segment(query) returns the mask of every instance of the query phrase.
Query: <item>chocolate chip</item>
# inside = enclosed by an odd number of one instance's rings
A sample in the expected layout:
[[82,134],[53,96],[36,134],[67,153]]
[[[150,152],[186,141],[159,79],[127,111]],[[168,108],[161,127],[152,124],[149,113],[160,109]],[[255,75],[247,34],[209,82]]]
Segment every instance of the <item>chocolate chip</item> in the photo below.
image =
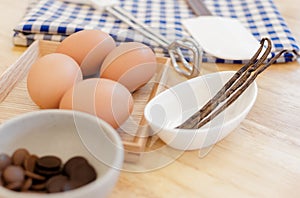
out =
[[34,172],[40,175],[42,175],[49,178],[55,175],[57,175],[61,173],[61,167],[62,163],[61,159],[55,156],[45,156],[36,160],[36,163]]
[[23,184],[23,182],[18,181],[16,182],[12,182],[6,185],[5,187],[11,190],[20,190]]
[[13,165],[9,165],[11,166],[6,167],[3,172],[3,178],[4,182],[9,184],[10,183],[23,182],[25,177],[24,175],[24,171],[22,167]]
[[25,149],[18,149],[13,153],[12,158],[12,162],[14,165],[21,166],[24,162],[25,159],[30,155],[28,151]]
[[22,186],[21,191],[24,192],[29,190],[32,185],[33,182],[31,178],[28,178],[28,180],[27,178]]
[[55,170],[47,170],[37,169],[36,167],[35,172],[36,173],[45,177],[49,178],[53,176],[57,175],[61,173],[61,169]]
[[30,156],[26,158],[24,162],[24,166],[25,170],[32,172],[34,172],[36,162],[38,158],[36,155],[30,155]]
[[67,181],[68,183],[68,179],[67,176],[62,175],[59,175],[52,177],[48,180],[46,184],[46,188],[49,193],[54,193],[63,191],[64,186]]
[[6,154],[2,153],[1,155],[0,153],[0,172],[6,168],[7,166],[11,165],[11,158]]
[[23,173],[27,176],[27,177],[32,178],[32,179],[42,181],[46,179],[44,176],[36,174],[36,173],[31,172],[27,170]]
[[95,170],[84,157],[77,156],[70,159],[64,164],[63,169],[61,159],[55,156],[46,156],[39,158],[35,155],[30,155],[26,149],[17,149],[11,157],[5,154],[0,154],[0,186],[3,186],[11,190],[24,192],[47,193],[54,193],[68,191],[83,186],[96,179],[97,175]]
[[77,157],[74,157],[68,160],[65,164],[63,168],[63,172],[68,175],[70,175],[71,170],[75,165],[86,164],[89,162],[84,158],[80,156],[75,156]]
[[90,165],[86,163],[84,164],[80,164],[73,166],[75,167],[71,169],[70,176],[70,180],[72,181],[76,181],[80,182],[81,186],[91,182],[95,180],[97,176],[97,174],[94,168]]
[[34,190],[39,190],[37,191],[44,190],[46,187],[46,183],[42,183],[38,184],[35,184],[31,186],[31,189]]
[[61,159],[55,156],[46,156],[42,157],[36,160],[36,167],[40,170],[59,170],[61,167],[62,162]]
[[78,188],[82,185],[79,181],[69,181],[71,180],[67,181],[64,185],[62,189],[62,191],[68,191]]
[[4,184],[2,177],[2,172],[0,172],[0,186],[3,186],[3,182]]

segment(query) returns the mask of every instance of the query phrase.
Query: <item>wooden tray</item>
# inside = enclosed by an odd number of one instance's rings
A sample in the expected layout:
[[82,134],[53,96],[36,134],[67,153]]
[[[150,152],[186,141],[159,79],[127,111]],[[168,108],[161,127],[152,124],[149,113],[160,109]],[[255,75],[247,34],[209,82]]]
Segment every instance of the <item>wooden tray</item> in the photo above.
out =
[[[58,42],[44,41],[37,41],[32,44],[14,64],[3,73],[0,79],[0,103],[0,112],[1,110],[0,121],[2,122],[15,116],[22,113],[39,110],[39,108],[33,103],[28,94],[26,83],[26,76],[31,65],[36,59],[44,55],[54,52],[59,43]],[[134,102],[134,109],[131,118],[117,130],[122,138],[125,150],[125,160],[128,162],[136,162],[139,158],[140,154],[145,148],[148,139],[148,135],[150,132],[146,122],[143,116],[143,110],[148,101],[164,89],[167,84],[167,77],[170,70],[170,61],[166,58],[157,58],[158,66],[157,72],[154,76],[148,83],[133,94]]]

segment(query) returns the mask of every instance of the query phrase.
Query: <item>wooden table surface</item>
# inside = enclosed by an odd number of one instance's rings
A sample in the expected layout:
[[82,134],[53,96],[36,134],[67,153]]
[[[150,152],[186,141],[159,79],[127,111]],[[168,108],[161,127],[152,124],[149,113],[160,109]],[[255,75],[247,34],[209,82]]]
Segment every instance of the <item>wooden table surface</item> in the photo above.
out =
[[[185,152],[170,164],[156,170],[140,173],[134,173],[126,171],[122,171],[117,184],[110,196],[111,198],[120,197],[147,197],[151,198],[160,197],[164,198],[183,197],[260,197],[282,197],[296,198],[300,197],[300,65],[297,61],[289,64],[275,64],[256,79],[259,89],[258,98],[253,108],[239,127],[223,140],[214,146],[210,152],[203,158],[198,157],[200,151]],[[1,0],[0,7],[0,74],[15,61],[27,48],[15,47],[12,43],[13,28],[21,18],[29,0]],[[299,10],[300,4],[299,0],[273,0],[295,36],[296,40],[300,41],[300,14]],[[14,112],[13,100],[15,95],[20,94],[16,89],[1,105],[1,115],[5,114],[4,110]],[[242,65],[205,64],[203,72],[207,72],[213,67],[218,70],[236,70]],[[22,104],[17,104],[21,114]],[[7,118],[14,117],[14,113],[7,116]]]

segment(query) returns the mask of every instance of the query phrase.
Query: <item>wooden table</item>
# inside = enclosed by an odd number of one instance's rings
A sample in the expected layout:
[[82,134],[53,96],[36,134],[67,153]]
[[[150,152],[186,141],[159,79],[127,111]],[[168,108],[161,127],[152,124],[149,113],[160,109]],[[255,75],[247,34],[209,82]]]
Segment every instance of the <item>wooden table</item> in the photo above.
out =
[[[259,91],[257,100],[253,108],[247,117],[238,128],[222,141],[215,145],[211,151],[203,158],[198,157],[199,151],[187,152],[183,153],[177,160],[166,166],[157,170],[141,173],[134,173],[123,171],[115,188],[110,197],[165,197],[244,197],[296,197],[300,197],[300,65],[297,61],[289,64],[278,64],[271,67],[260,76],[257,80]],[[1,73],[10,65],[24,52],[25,48],[21,47],[14,47],[12,43],[12,30],[21,18],[28,2],[27,0],[2,0],[0,6],[0,69]],[[296,0],[274,0],[297,40],[300,41],[300,14],[299,10],[300,2]],[[16,89],[12,92],[0,106],[1,110],[1,120],[14,117],[16,113],[26,113],[26,104],[18,103],[13,99],[25,93],[25,85],[18,85]],[[237,70],[241,65],[214,65],[215,69],[222,70]],[[212,64],[205,64],[204,71],[209,71]]]

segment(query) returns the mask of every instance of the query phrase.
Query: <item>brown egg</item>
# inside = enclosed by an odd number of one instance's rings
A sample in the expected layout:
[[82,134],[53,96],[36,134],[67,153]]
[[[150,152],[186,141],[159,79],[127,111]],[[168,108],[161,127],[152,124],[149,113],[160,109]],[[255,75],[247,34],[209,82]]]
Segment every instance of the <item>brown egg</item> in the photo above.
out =
[[83,75],[86,76],[92,75],[98,72],[101,65],[104,59],[108,53],[116,47],[115,41],[113,39],[110,35],[100,30],[83,30],[72,34],[62,41],[56,50],[57,53],[62,53],[67,55],[71,57],[78,63],[82,70]]
[[70,88],[78,81],[82,80],[82,74],[79,66],[73,59],[68,56],[63,54],[53,53],[44,56],[40,58],[32,65],[27,78],[27,86],[29,94],[33,101],[41,108],[47,109],[50,108],[59,108],[59,103],[64,93]]
[[108,54],[103,63],[100,70],[100,77],[110,79],[119,82],[128,88],[130,92],[134,91],[145,84],[152,78],[156,71],[157,64],[155,55],[151,49],[147,46],[141,43],[133,42],[124,43],[117,47],[112,51]]
[[82,81],[78,83],[72,88],[67,91],[63,97],[60,103],[60,109],[71,109],[80,111],[88,113],[95,115],[99,117],[111,125],[112,127],[117,128],[123,123],[127,120],[131,113],[133,108],[133,99],[131,93],[121,84],[117,82],[107,79],[91,78]]

